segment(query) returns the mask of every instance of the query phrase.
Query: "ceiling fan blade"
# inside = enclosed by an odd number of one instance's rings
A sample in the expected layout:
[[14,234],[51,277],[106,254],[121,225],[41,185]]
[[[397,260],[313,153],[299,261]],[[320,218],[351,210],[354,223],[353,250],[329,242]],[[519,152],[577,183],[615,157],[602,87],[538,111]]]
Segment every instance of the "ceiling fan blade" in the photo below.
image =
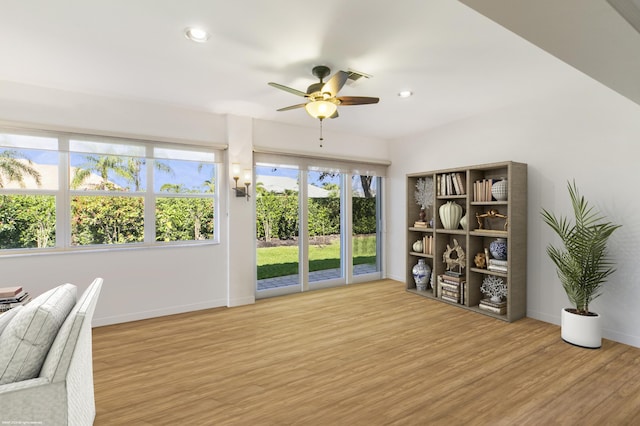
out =
[[276,111],[286,111],[301,108],[305,106],[306,104],[307,103],[303,103],[301,104],[292,105],[290,106],[281,108]]
[[277,83],[271,82],[267,83],[273,87],[280,89],[299,96],[306,97],[308,94],[299,90],[288,87]]
[[379,98],[375,97],[366,97],[350,96],[341,97],[337,98],[340,102],[340,105],[344,105],[348,106],[351,105],[374,104],[379,102]]
[[346,71],[339,71],[326,82],[322,88],[321,92],[325,93],[327,92],[331,94],[332,97],[335,97],[341,88],[343,87],[347,80],[349,75]]
[[338,118],[339,116],[338,110],[337,110],[328,118],[333,119]]

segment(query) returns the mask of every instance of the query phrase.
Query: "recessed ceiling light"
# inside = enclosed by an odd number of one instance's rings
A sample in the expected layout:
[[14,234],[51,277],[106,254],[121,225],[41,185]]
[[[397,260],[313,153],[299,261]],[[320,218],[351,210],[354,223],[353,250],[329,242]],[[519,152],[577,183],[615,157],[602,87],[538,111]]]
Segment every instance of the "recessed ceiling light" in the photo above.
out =
[[201,43],[205,42],[209,39],[210,35],[204,30],[199,28],[191,27],[187,27],[184,32],[186,38],[195,42]]
[[413,95],[413,92],[406,90],[398,93],[398,96],[403,98],[407,98]]

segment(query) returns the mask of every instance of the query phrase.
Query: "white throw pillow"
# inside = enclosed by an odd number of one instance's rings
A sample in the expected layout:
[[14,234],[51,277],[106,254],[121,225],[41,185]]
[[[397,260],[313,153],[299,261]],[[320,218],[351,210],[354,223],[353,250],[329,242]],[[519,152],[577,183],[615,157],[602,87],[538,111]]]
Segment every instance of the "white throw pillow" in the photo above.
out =
[[21,305],[2,313],[4,314],[0,314],[0,336],[7,325],[8,325],[11,320],[19,311],[22,307]]
[[9,323],[0,337],[0,384],[12,383],[37,377],[51,345],[55,338],[59,329],[76,302],[77,296],[77,287],[71,284],[64,284],[46,292],[35,298],[21,309]]

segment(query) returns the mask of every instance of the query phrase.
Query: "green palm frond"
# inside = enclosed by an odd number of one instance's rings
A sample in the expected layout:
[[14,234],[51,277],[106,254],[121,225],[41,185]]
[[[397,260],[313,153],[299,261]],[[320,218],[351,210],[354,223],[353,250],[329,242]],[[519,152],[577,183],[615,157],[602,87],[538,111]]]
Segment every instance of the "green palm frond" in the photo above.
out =
[[[5,178],[9,182],[13,181],[18,183],[21,187],[25,187],[24,177],[29,176],[33,178],[37,186],[41,186],[41,175],[33,166],[33,162],[24,154],[16,150],[4,150],[0,152],[0,188],[3,188],[5,183]],[[20,159],[27,161],[22,163]]]
[[579,192],[574,181],[568,184],[568,188],[574,213],[574,224],[565,216],[557,217],[545,209],[541,210],[543,219],[561,239],[564,247],[559,248],[551,245],[547,246],[547,253],[556,266],[559,279],[570,301],[579,312],[586,313],[591,302],[601,294],[600,290],[601,286],[611,274],[615,272],[614,262],[607,255],[607,242],[612,233],[621,226],[606,221],[604,216],[593,209]]

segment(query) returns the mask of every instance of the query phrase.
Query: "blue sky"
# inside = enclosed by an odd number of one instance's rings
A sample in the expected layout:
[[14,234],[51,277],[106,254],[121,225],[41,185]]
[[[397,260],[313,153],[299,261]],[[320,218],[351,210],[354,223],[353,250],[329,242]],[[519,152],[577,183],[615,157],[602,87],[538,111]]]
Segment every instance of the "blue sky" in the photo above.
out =
[[[173,173],[159,172],[155,174],[154,190],[158,192],[164,183],[177,184],[181,184],[187,189],[204,190],[204,181],[213,179],[213,166],[209,164],[199,167],[201,162],[182,160],[158,160],[170,167]],[[10,148],[22,153],[35,164],[43,164],[52,165],[58,163],[58,151],[22,149]],[[72,153],[70,156],[71,167],[77,167],[86,165],[85,154],[78,154]],[[127,187],[132,185],[121,177],[110,171],[108,180],[122,187]],[[146,185],[146,176],[143,165],[141,172],[141,181],[144,188]]]
[[[194,161],[162,159],[162,163],[170,167],[173,173],[168,173],[159,171],[155,174],[154,191],[158,192],[163,184],[182,184],[184,189],[195,190],[205,190],[204,182],[213,178],[213,165],[199,167],[202,163]],[[8,148],[21,151],[36,164],[56,164],[58,160],[58,151]],[[260,174],[289,177],[298,180],[298,168],[264,166],[256,166],[256,180],[260,181]],[[327,183],[340,184],[340,176],[326,176],[323,180],[319,179],[321,172],[310,171],[309,176],[309,184],[322,187]],[[86,166],[85,154],[71,153],[70,160],[72,167]],[[131,183],[111,171],[109,175],[109,180],[122,187],[130,187]],[[146,175],[141,169],[141,180],[143,187],[146,187]],[[353,179],[354,190],[358,190],[360,186],[360,179]]]

